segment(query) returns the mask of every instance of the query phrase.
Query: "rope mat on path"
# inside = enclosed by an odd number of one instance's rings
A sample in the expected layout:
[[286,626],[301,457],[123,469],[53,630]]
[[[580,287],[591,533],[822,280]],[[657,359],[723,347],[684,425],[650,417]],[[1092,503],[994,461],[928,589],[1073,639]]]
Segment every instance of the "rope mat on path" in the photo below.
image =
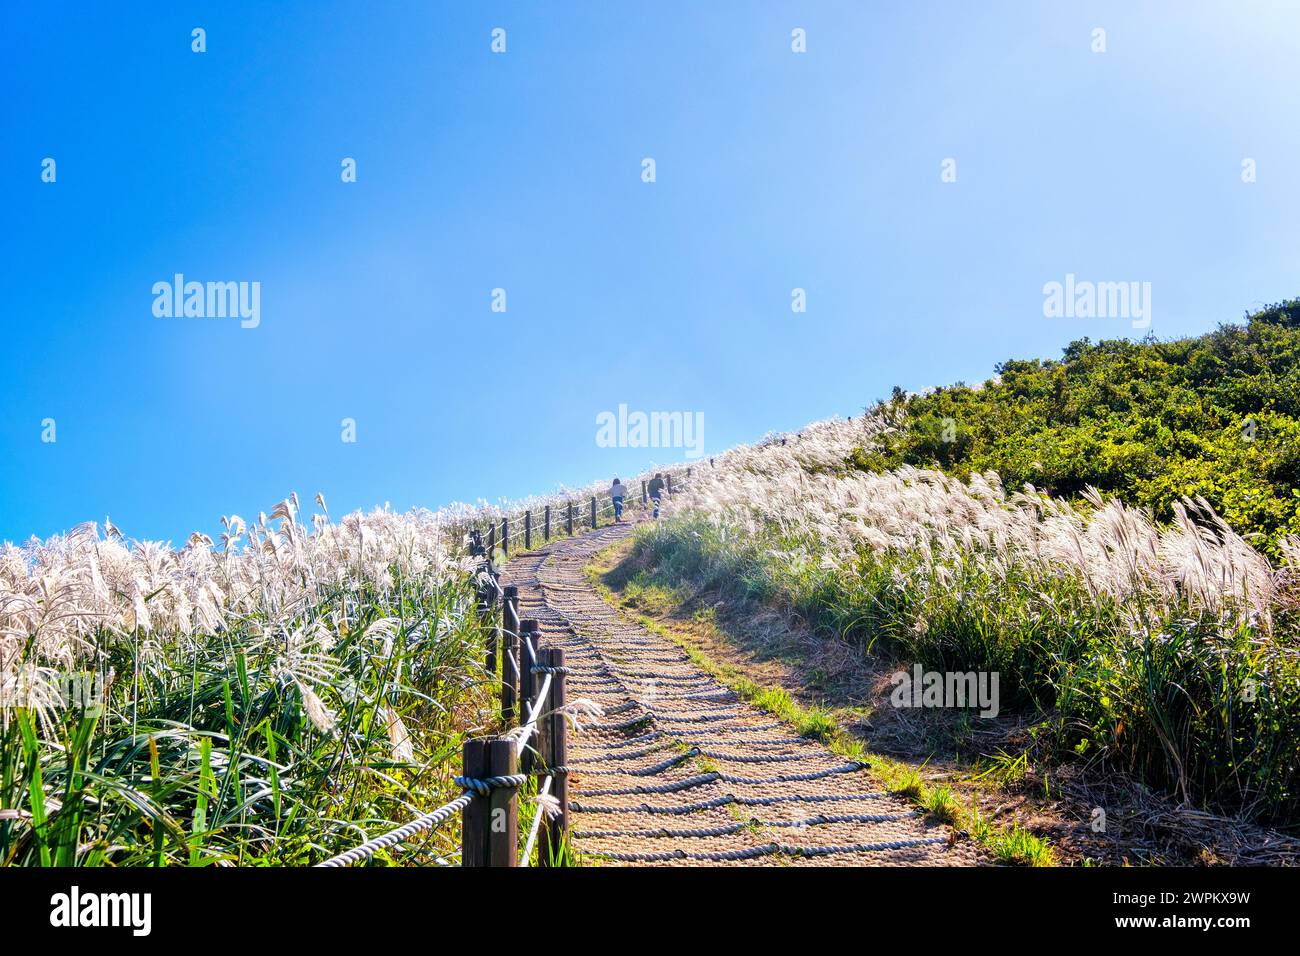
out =
[[753,707],[701,670],[673,643],[650,632],[601,600],[585,579],[584,568],[598,552],[630,534],[633,526],[624,522],[512,556],[501,580],[519,587],[523,616],[539,619],[544,646],[565,648],[570,698],[589,697],[606,711],[603,720],[570,737],[569,776],[575,848],[601,864],[870,865],[979,865],[987,860],[969,839],[952,840],[949,827],[927,824],[907,802],[883,792],[868,768],[837,755],[815,740],[798,737],[792,727]]

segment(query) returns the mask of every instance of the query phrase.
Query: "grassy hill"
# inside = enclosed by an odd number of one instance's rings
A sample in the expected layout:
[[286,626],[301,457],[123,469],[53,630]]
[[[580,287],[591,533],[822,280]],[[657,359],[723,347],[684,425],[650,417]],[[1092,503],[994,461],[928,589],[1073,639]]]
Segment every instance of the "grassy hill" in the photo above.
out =
[[879,472],[906,464],[939,469],[963,477],[971,472],[995,471],[1009,489],[1027,483],[1054,495],[1075,497],[1091,485],[1167,520],[1180,496],[1203,496],[1230,525],[1274,556],[1279,539],[1300,529],[1300,298],[1249,315],[1244,324],[1224,325],[1207,335],[1170,341],[1080,340],[1069,345],[1060,361],[1010,360],[997,367],[998,378],[975,388],[960,384],[909,397],[899,389],[878,408],[897,428],[850,455],[851,465]]
[[1200,809],[1294,831],[1300,820],[1300,616],[1300,300],[1291,300],[1205,335],[1173,341],[1074,342],[1059,361],[1005,361],[993,381],[908,396],[898,389],[863,419],[825,422],[717,457],[717,468],[702,468],[665,521],[639,535],[634,559],[669,584],[767,605],[811,630],[824,648],[854,647],[864,669],[888,664],[936,672],[998,674],[1004,712],[1033,725],[1033,743],[1016,754],[1038,768],[1081,762],[1104,777],[1114,772]]

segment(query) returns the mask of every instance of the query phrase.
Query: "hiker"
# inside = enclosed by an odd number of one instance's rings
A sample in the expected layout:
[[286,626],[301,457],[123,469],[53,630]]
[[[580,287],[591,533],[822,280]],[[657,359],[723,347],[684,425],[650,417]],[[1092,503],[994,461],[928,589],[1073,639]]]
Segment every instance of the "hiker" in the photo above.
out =
[[656,473],[654,477],[648,484],[648,493],[654,504],[653,517],[657,519],[659,516],[662,496],[665,484],[661,473]]
[[613,504],[615,515],[615,521],[620,523],[623,512],[623,505],[626,489],[618,477],[615,477],[612,485],[610,489],[610,493]]

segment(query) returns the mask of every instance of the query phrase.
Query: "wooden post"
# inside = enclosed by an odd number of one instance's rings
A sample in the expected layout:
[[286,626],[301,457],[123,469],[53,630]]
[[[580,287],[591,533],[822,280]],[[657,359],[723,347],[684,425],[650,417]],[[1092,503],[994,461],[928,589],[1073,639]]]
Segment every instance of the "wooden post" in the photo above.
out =
[[648,503],[647,481],[644,479],[641,480],[641,500],[644,508]]
[[518,587],[513,585],[505,586],[502,613],[502,654],[503,662],[501,678],[501,701],[503,722],[508,725],[513,724],[516,707],[516,688],[518,684],[518,675],[512,668],[520,662],[519,649]]
[[501,523],[501,545],[503,553],[508,555],[509,551],[508,517],[503,517]]
[[[489,798],[489,824],[492,830],[488,865],[492,867],[517,867],[519,862],[517,800],[517,789],[513,787],[494,788]],[[518,773],[517,755],[515,743],[512,739],[496,738],[489,743],[489,771],[492,776],[504,776]]]
[[[462,813],[462,867],[484,867],[489,865],[490,850],[492,834],[489,803],[488,799],[475,797]],[[464,741],[462,752],[462,776],[472,779],[480,779],[490,775],[489,768],[488,741],[483,739],[469,739]]]
[[594,495],[591,499],[590,504],[591,528],[594,530],[597,526],[597,500]]
[[[477,867],[513,867],[518,865],[518,846],[517,790],[513,787],[492,788],[487,797],[475,797],[462,814],[462,865]],[[515,744],[510,738],[466,740],[463,747],[462,775],[468,778],[481,779],[492,776],[506,776],[518,773]]]
[[494,559],[496,546],[496,527],[493,522],[489,527],[486,549],[486,553],[489,560]]
[[[534,619],[525,619],[520,625],[520,678],[518,699],[520,703],[520,723],[524,722],[535,702],[534,697],[537,689],[540,685],[539,675],[535,675],[531,670],[535,660],[528,655],[527,644],[531,642],[535,654],[539,655],[541,634],[538,621]],[[535,738],[527,743],[520,758],[521,773],[529,773],[533,766],[537,749],[537,742]]]
[[551,507],[549,504],[545,506],[544,513],[544,541],[548,542],[551,534]]
[[492,614],[495,595],[495,589],[490,581],[485,581],[480,586],[478,604],[478,610],[480,625],[487,631],[485,664],[489,677],[495,677],[497,670],[497,651],[499,630]]
[[691,477],[692,473],[692,468],[688,467],[686,475],[688,479]]
[[524,518],[524,536],[525,550],[531,550],[531,511],[526,511]]
[[665,478],[666,482],[666,490],[667,494],[671,495],[673,491],[672,481],[672,477],[671,473],[668,473]]
[[[566,683],[564,674],[553,674],[548,699],[544,707],[546,715],[539,720],[538,752],[547,769],[566,766],[568,759],[566,718],[559,711],[566,703]],[[552,777],[551,795],[559,801],[559,815],[544,822],[539,833],[538,846],[538,864],[545,867],[557,862],[562,848],[566,849],[569,819],[569,807],[567,777],[562,773]],[[539,653],[539,663],[548,668],[562,668],[564,664],[564,651],[559,648],[548,648]]]
[[[519,862],[517,801],[517,788],[511,787],[493,788],[489,798],[489,825],[492,831],[488,865],[492,867],[517,867]],[[517,754],[514,740],[507,738],[497,738],[489,742],[489,771],[491,776],[504,776],[518,773]]]
[[573,534],[573,506],[571,500],[567,504],[567,534],[572,537]]

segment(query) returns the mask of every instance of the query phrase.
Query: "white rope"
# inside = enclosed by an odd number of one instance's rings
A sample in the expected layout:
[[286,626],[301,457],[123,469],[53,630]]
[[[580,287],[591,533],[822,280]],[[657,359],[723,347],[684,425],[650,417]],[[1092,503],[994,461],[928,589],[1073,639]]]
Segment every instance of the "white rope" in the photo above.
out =
[[329,868],[344,867],[370,858],[379,850],[388,848],[405,840],[409,837],[433,826],[440,824],[466,808],[474,798],[474,793],[466,792],[455,800],[429,813],[424,814],[409,823],[317,864],[316,867]]
[[552,679],[552,674],[547,674],[530,708],[527,721],[518,729],[523,732],[518,734],[516,752],[521,755],[536,729],[536,724],[548,695]]

